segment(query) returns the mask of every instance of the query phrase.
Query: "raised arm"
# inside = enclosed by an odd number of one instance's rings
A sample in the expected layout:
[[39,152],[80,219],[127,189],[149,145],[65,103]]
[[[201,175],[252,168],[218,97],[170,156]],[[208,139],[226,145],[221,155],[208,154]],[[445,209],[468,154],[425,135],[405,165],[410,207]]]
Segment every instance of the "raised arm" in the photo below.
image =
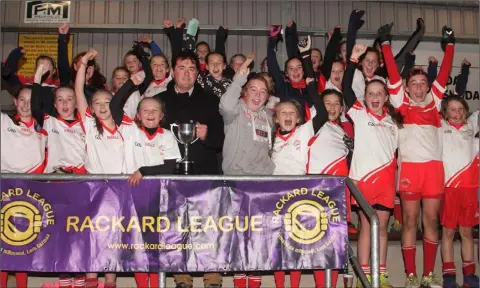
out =
[[86,74],[86,70],[88,61],[93,60],[97,56],[98,52],[91,47],[90,50],[81,58],[77,72],[76,77],[74,84],[76,97],[77,106],[77,110],[81,117],[82,121],[84,121],[86,116],[86,112],[88,107],[88,103],[85,95],[84,90]]
[[196,36],[198,32],[199,25],[199,21],[197,19],[193,18],[189,21],[187,28],[187,32],[185,35],[184,40],[182,46],[182,50],[185,51],[190,51],[195,53],[195,45],[197,40]]
[[298,37],[297,26],[295,22],[291,20],[290,19],[285,30],[285,38],[287,53],[288,58],[299,57],[299,51],[297,50],[298,42],[299,42]]
[[142,64],[143,69],[145,73],[145,78],[143,82],[139,86],[139,91],[140,95],[144,95],[143,94],[148,88],[148,87],[153,80],[153,73],[150,66],[149,55],[150,57],[149,53],[146,52],[143,47],[145,42],[137,42],[135,46],[134,45],[133,50],[136,56]]
[[334,31],[327,45],[324,56],[323,63],[321,67],[321,71],[326,80],[330,79],[331,70],[337,54],[337,52],[339,49],[340,43],[342,38],[341,31],[341,27],[337,26],[338,27],[335,27]]
[[68,53],[69,31],[69,24],[61,24],[59,27],[58,43],[57,50],[58,71],[60,82],[62,86],[71,84],[73,75],[69,62],[68,57]]
[[267,64],[269,73],[272,77],[274,81],[275,85],[275,90],[280,94],[280,98],[286,98],[285,91],[285,79],[283,74],[278,63],[276,56],[276,47],[280,36],[281,26],[270,26],[269,40],[268,44],[267,53]]
[[356,39],[358,30],[363,26],[364,22],[362,18],[366,11],[357,9],[352,11],[350,15],[347,33],[347,48],[346,57],[348,58],[343,60],[348,61],[350,58],[353,48],[356,43]]
[[[443,93],[440,92],[445,89],[447,84],[454,57],[454,49],[455,39],[453,30],[446,26],[444,26],[442,30],[442,49],[444,50],[444,54],[441,66],[438,74],[432,86],[432,92],[439,97],[443,97]],[[437,88],[439,94],[436,93]]]
[[405,64],[401,72],[401,77],[402,79],[406,79],[409,73],[414,67],[415,65],[416,55],[411,53],[407,53],[405,57]]
[[219,53],[223,55],[227,55],[226,54],[225,44],[228,36],[228,29],[223,27],[224,26],[220,26],[217,31],[216,34],[215,48],[215,52]]
[[43,127],[44,119],[44,112],[42,108],[42,97],[49,97],[46,95],[42,95],[41,82],[42,76],[49,72],[49,65],[43,64],[39,64],[37,68],[34,76],[34,80],[31,97],[31,111],[32,115],[40,127]]
[[152,56],[164,56],[164,54],[163,52],[156,42],[154,42],[150,36],[146,35],[141,35],[139,38],[139,42],[140,42],[144,43],[148,45],[151,52]]
[[239,112],[237,107],[239,99],[241,95],[242,89],[246,82],[247,82],[247,78],[251,70],[248,67],[254,59],[254,54],[247,55],[247,60],[242,64],[233,78],[233,82],[232,83],[224,94],[220,99],[219,110],[220,114],[223,118],[224,122],[228,124],[236,118]]
[[428,80],[429,85],[433,84],[434,81],[437,76],[438,68],[438,61],[435,57],[431,56],[429,57],[428,58],[428,62],[429,61],[427,70]]
[[347,107],[347,111],[354,106],[357,100],[354,90],[352,88],[352,84],[354,77],[355,72],[359,57],[364,54],[367,49],[367,45],[361,44],[356,44],[352,51],[351,57],[348,61],[347,69],[346,70],[342,82],[342,87],[344,99],[345,103]]
[[8,76],[2,73],[2,78],[10,85],[14,87],[24,84],[17,75],[19,62],[25,53],[25,51],[22,47],[18,47],[16,48],[10,52],[7,58],[4,63],[4,69],[8,72]]
[[116,92],[109,105],[111,113],[116,125],[119,126],[121,125],[124,114],[125,114],[123,109],[128,99],[133,92],[135,88],[143,82],[143,78],[140,75],[136,74],[131,76],[131,77],[126,83],[122,85],[120,89]]
[[469,73],[470,68],[471,64],[467,59],[464,59],[462,63],[461,71],[459,75],[457,77],[457,81],[455,87],[455,94],[461,96],[465,93],[468,81]]
[[399,72],[401,72],[403,67],[406,65],[406,60],[407,54],[412,53],[413,53],[423,37],[425,30],[425,25],[423,19],[419,18],[417,20],[417,24],[416,29],[402,48],[399,53],[395,56],[396,62],[398,69]]
[[185,26],[184,19],[180,17],[177,21],[177,25],[178,26],[174,27],[172,21],[168,20],[163,20],[164,30],[165,32],[170,41],[171,47],[172,58],[171,63],[173,63],[174,59],[175,59],[179,52],[181,52],[183,40],[183,31]]

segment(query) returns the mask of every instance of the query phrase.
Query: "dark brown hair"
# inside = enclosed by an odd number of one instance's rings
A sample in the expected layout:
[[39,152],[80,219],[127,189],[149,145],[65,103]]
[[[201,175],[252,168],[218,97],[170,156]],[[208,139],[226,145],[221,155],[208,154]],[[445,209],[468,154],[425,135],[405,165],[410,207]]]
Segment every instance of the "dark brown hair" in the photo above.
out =
[[[388,99],[384,104],[384,107],[388,108],[387,109],[387,114],[391,117],[393,121],[397,126],[399,129],[403,128],[404,121],[403,117],[400,113],[400,112],[395,109]],[[387,85],[382,81],[378,79],[374,79],[366,83],[365,90],[365,96],[367,93],[368,86],[374,83],[380,83],[382,86],[384,90],[386,96],[389,96]]]
[[173,59],[172,63],[172,67],[174,70],[176,66],[178,61],[190,60],[193,64],[194,63],[197,70],[197,71],[200,70],[200,63],[198,58],[195,53],[194,53],[190,51],[182,51]]
[[[161,125],[165,123],[166,113],[166,108],[162,100],[157,97],[145,97],[138,103],[137,110],[137,115],[140,111],[140,108],[143,102],[148,100],[152,100],[156,102],[160,105],[160,109],[163,114],[163,117],[158,125],[159,126],[163,126]],[[137,118],[136,115],[134,121],[138,128],[144,127],[143,126],[140,119]]]
[[[16,99],[18,99],[20,94],[23,90],[28,90],[32,91],[32,86],[24,86],[22,85],[18,87],[13,96]],[[15,125],[20,125],[20,120],[16,120],[15,117],[18,113],[17,111],[18,109],[17,105],[15,105],[15,111],[11,114],[12,116],[11,118]],[[33,115],[32,116],[33,118]]]
[[[344,105],[343,94],[340,92],[334,89],[325,89],[320,95],[321,98],[323,102],[324,101],[324,97],[331,94],[336,95],[339,99],[340,103],[343,108]],[[337,118],[336,122],[339,126],[343,128],[340,117]]]
[[170,69],[170,65],[167,58],[163,55],[153,55],[150,59],[150,63],[152,63],[152,60],[155,58],[162,58],[164,59],[168,69],[169,67]]
[[460,96],[456,95],[450,95],[447,97],[443,99],[441,106],[441,114],[444,119],[444,120],[448,121],[447,115],[447,111],[449,103],[453,101],[456,101],[462,104],[465,113],[465,117],[468,117],[469,115],[469,106],[465,99]]
[[[36,68],[38,66],[38,62],[41,60],[49,60],[54,70],[54,71],[52,75],[49,75],[46,77],[51,76],[52,80],[57,80],[58,78],[58,72],[56,64],[53,58],[47,55],[39,55],[36,59],[35,64]],[[47,79],[42,79],[42,81],[46,80]]]
[[[102,124],[96,115],[95,116],[92,108],[91,114],[92,112],[92,117],[94,117],[96,129],[100,135],[103,135],[104,129],[103,125]],[[93,100],[96,94],[103,93],[110,94],[108,95],[112,96],[111,92],[106,90],[99,90],[101,89],[97,90],[93,93],[91,103],[90,105],[93,105]]]
[[[97,89],[105,89],[105,84],[106,86],[107,81],[106,77],[100,73],[100,69],[94,58],[94,60],[87,61],[87,68],[91,66],[95,67],[94,68],[94,71],[88,85],[93,87]],[[74,64],[80,62],[82,57],[86,55],[86,52],[81,52],[75,56],[72,62],[71,69],[73,73],[73,82],[75,81],[77,72],[74,68]]]
[[424,75],[426,78],[428,83],[428,75],[423,69],[417,68],[413,68],[408,74],[406,78],[406,85],[408,85],[408,83],[411,78],[412,77],[418,75]]

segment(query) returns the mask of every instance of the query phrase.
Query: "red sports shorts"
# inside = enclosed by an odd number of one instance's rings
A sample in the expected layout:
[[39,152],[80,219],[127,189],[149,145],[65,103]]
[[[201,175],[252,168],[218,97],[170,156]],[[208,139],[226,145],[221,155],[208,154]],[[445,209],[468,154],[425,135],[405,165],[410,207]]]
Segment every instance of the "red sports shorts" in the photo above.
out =
[[452,188],[446,187],[444,192],[443,199],[440,211],[440,221],[443,226],[447,228],[454,229],[458,226],[463,227],[472,227],[479,224],[479,212],[478,193],[477,195],[478,188]]
[[402,200],[412,201],[420,200],[425,198],[436,199],[441,199],[444,187],[444,173],[443,162],[439,161],[431,161],[422,163],[402,162],[400,166],[398,190]]

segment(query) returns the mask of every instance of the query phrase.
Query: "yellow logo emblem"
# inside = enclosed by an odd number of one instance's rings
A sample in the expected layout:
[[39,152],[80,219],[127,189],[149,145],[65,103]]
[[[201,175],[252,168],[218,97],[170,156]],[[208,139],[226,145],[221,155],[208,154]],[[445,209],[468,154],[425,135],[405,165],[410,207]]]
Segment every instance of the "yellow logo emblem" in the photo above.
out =
[[[39,210],[33,205],[24,201],[14,201],[2,207],[0,214],[0,220],[2,224],[0,227],[1,236],[1,240],[6,243],[13,246],[23,246],[30,243],[36,239],[41,228],[42,224],[42,215],[40,215]],[[14,223],[15,217],[21,221],[19,222],[25,221],[27,227],[24,231],[20,231]]]
[[[310,200],[301,200],[294,203],[289,207],[285,216],[285,228],[291,239],[301,244],[311,244],[316,242],[323,238],[328,228],[328,216],[323,207],[317,202]],[[314,219],[315,225],[314,223],[313,228],[309,229],[303,225],[299,219],[302,216],[308,216]]]

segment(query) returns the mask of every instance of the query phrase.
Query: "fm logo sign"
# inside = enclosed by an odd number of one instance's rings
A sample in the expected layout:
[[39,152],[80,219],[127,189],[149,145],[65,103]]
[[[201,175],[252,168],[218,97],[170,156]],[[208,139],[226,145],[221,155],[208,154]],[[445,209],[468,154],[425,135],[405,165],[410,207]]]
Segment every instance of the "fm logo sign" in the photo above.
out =
[[70,23],[70,1],[26,1],[25,22],[26,23]]

